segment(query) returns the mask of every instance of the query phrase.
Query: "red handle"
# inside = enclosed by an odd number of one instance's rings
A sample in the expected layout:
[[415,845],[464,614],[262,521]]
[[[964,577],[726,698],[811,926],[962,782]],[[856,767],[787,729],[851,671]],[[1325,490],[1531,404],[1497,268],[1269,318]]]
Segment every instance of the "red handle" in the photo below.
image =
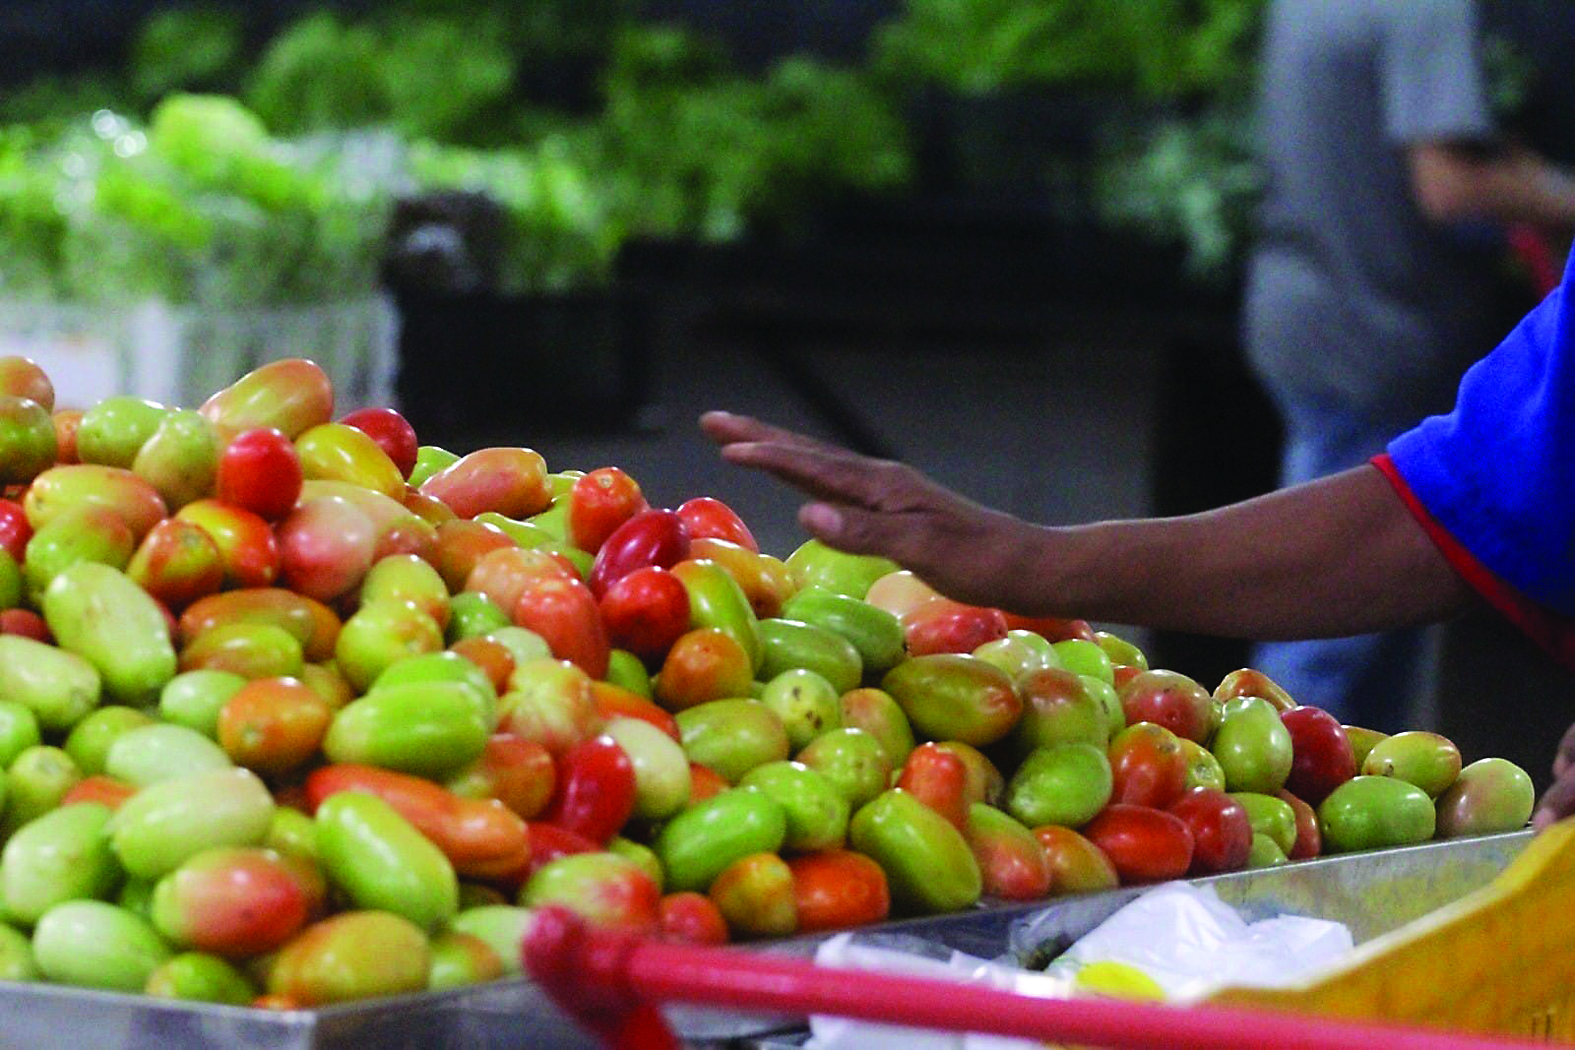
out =
[[[1295,1050],[1465,1050],[1469,1048],[1546,1047],[1544,1043],[1442,1032],[1405,1026],[1338,1021],[1308,1015],[1214,1007],[1178,1007],[1095,999],[1039,999],[944,981],[820,967],[802,960],[732,950],[657,943],[628,933],[588,928],[562,909],[542,909],[523,949],[526,968],[556,1000],[615,1047],[677,1046],[663,1027],[666,1042],[618,1042],[634,1032],[607,1027],[609,1018],[641,1016],[643,1023],[661,1023],[652,1005],[671,1002],[775,1014],[824,1014],[935,1030],[983,1033],[1138,1050],[1158,1046],[1190,1050],[1260,1050],[1265,1046]],[[638,1028],[638,1038],[654,1039],[654,1029]]]

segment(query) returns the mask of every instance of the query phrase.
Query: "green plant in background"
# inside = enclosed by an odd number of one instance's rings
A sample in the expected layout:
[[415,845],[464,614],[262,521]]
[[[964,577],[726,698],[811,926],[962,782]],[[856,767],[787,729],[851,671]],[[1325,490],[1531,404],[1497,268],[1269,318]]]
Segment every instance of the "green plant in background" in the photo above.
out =
[[1189,275],[1215,285],[1231,277],[1250,233],[1252,211],[1262,185],[1262,172],[1253,155],[1250,122],[1239,109],[1219,109],[1200,117],[1167,119],[1116,147],[1101,160],[1096,181],[1098,206],[1105,221],[1141,231],[1157,242],[1182,246]]
[[0,293],[15,297],[56,298],[87,303],[126,303],[149,299],[230,307],[352,298],[375,290],[390,206],[388,189],[353,176],[326,148],[309,155],[270,138],[255,115],[234,100],[219,96],[171,95],[158,104],[147,127],[104,109],[63,135],[43,140],[12,129],[0,143],[0,230],[0,278]]
[[143,24],[131,46],[129,77],[131,87],[143,104],[151,106],[167,95],[176,92],[232,90],[235,86],[244,44],[241,19],[234,10],[216,7],[180,7],[156,12]]
[[900,14],[880,28],[874,42],[873,63],[883,76],[903,85],[932,84],[967,94],[986,94],[1010,89],[1064,85],[1093,86],[1130,91],[1157,98],[1223,91],[1238,86],[1247,67],[1264,0],[908,0]]

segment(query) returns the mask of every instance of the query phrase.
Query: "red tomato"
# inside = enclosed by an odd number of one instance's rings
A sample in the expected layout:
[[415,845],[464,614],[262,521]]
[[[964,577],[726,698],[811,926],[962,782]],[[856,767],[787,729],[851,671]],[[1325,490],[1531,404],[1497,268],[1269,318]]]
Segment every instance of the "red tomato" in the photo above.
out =
[[538,634],[546,641],[554,656],[574,663],[594,679],[602,679],[607,673],[611,649],[596,600],[587,586],[577,578],[540,577],[529,582],[520,594],[513,608],[513,622]]
[[595,554],[606,540],[625,522],[648,507],[638,483],[618,467],[602,467],[593,470],[575,480],[570,490],[567,518],[568,540],[580,549]]
[[375,442],[395,465],[402,477],[408,478],[417,460],[419,445],[415,430],[402,415],[394,409],[385,407],[370,407],[351,412],[338,421],[363,432]]
[[1287,859],[1298,860],[1314,858],[1321,854],[1321,834],[1316,812],[1311,805],[1288,790],[1282,789],[1275,794],[1291,806],[1296,816],[1297,837]]
[[680,711],[712,700],[749,695],[753,672],[749,656],[741,644],[730,635],[716,628],[697,628],[683,634],[669,649],[653,684],[656,699],[670,711]]
[[1193,837],[1186,823],[1172,813],[1148,807],[1122,803],[1112,803],[1081,831],[1108,857],[1124,883],[1152,882],[1179,878],[1185,875],[1190,866],[1194,847]]
[[605,843],[619,831],[632,813],[635,799],[635,780],[633,763],[611,736],[601,735],[576,745],[560,758],[557,789],[543,819],[599,843]]
[[77,448],[77,435],[84,412],[78,409],[61,409],[51,414],[57,440],[57,463],[64,465],[79,463]]
[[618,527],[601,546],[596,555],[589,581],[592,590],[599,598],[615,582],[636,569],[647,566],[669,568],[689,555],[690,537],[684,521],[672,510],[649,509],[638,513]]
[[690,762],[691,784],[690,805],[700,802],[732,787],[724,777],[707,767]]
[[1181,818],[1193,836],[1194,848],[1189,874],[1206,875],[1245,869],[1251,848],[1252,832],[1250,820],[1244,807],[1225,793],[1207,787],[1195,787],[1169,807],[1169,812]]
[[1091,625],[1086,621],[1079,619],[1025,616],[1012,613],[1005,613],[1009,629],[1027,629],[1039,634],[1052,642],[1064,640],[1075,639],[1097,642],[1095,633]]
[[597,711],[605,720],[621,717],[633,718],[648,722],[676,741],[682,739],[675,718],[655,703],[626,689],[607,682],[598,681],[590,684]]
[[504,611],[512,611],[525,591],[533,581],[545,577],[579,580],[577,574],[563,563],[558,555],[544,550],[506,547],[483,554],[464,582],[464,590],[480,594]]
[[877,863],[865,855],[847,850],[828,850],[795,857],[788,861],[792,877],[800,933],[850,927],[883,921],[889,913],[890,903],[887,881],[883,871]]
[[556,790],[557,769],[551,754],[542,744],[500,731],[489,737],[482,756],[449,782],[448,789],[461,797],[476,799],[496,799],[524,820],[534,820],[545,810]]
[[224,567],[226,587],[234,588],[269,587],[278,577],[283,562],[276,534],[266,520],[248,509],[211,499],[202,499],[186,505],[175,514],[177,518],[194,523],[206,532],[219,548]]
[[967,605],[946,600],[927,603],[903,622],[908,653],[913,656],[941,653],[970,653],[982,645],[1005,637],[1008,629],[1005,615],[998,609]]
[[553,860],[573,854],[601,852],[601,844],[569,829],[548,823],[530,822],[528,828],[531,852],[528,864],[524,870],[518,873],[518,877],[523,879]]
[[473,636],[456,641],[449,649],[474,663],[487,674],[497,692],[502,696],[507,690],[507,684],[515,666],[514,656],[508,648],[495,640],[480,636]]
[[601,597],[600,611],[612,645],[629,651],[650,663],[659,662],[677,639],[689,629],[690,610],[687,590],[680,581],[665,568],[646,566],[628,573],[608,587]]
[[759,553],[758,543],[750,530],[741,517],[723,502],[711,497],[699,497],[687,501],[679,506],[676,512],[686,525],[692,539],[709,538],[725,540],[746,548],[755,553]]
[[437,525],[435,545],[430,560],[444,580],[451,593],[464,589],[469,576],[483,557],[494,550],[518,547],[515,541],[494,525],[466,519],[456,519]]
[[1293,766],[1285,785],[1286,789],[1312,806],[1316,806],[1339,785],[1353,778],[1357,772],[1353,749],[1344,729],[1335,717],[1316,707],[1304,706],[1281,712],[1281,721],[1290,733],[1293,750]]
[[1187,784],[1187,756],[1175,734],[1163,727],[1150,722],[1141,722],[1120,731],[1111,741],[1108,750],[1114,787],[1111,800],[1164,809],[1183,796]]
[[274,428],[259,428],[240,433],[221,453],[217,468],[215,495],[220,501],[248,510],[269,521],[280,520],[293,509],[300,495],[302,486],[302,468],[294,445],[282,432]]
[[685,891],[665,895],[659,902],[657,911],[659,936],[661,940],[678,943],[717,946],[728,942],[728,931],[725,921],[718,907],[709,897],[694,891]]
[[106,775],[100,774],[87,777],[79,781],[69,789],[59,802],[61,806],[82,802],[97,802],[105,805],[112,809],[118,809],[121,803],[137,792],[136,787]]
[[968,769],[957,755],[931,742],[920,745],[910,753],[903,766],[896,786],[906,791],[944,817],[960,830],[965,830],[968,820],[968,801],[965,796]]
[[1056,825],[1044,825],[1032,830],[1044,850],[1047,863],[1051,871],[1051,893],[1055,895],[1084,892],[1094,892],[1115,888],[1119,883],[1118,873],[1107,856],[1093,843],[1076,831]]
[[9,499],[0,499],[0,549],[4,549],[19,565],[24,561],[25,547],[33,532],[21,504]]
[[217,729],[219,743],[229,757],[239,765],[264,774],[281,774],[302,765],[316,753],[333,715],[329,703],[314,690],[295,678],[279,677],[251,680],[231,697],[220,710]]
[[47,643],[52,641],[52,635],[46,623],[40,615],[30,610],[16,608],[0,611],[0,634],[12,634],[19,635]]

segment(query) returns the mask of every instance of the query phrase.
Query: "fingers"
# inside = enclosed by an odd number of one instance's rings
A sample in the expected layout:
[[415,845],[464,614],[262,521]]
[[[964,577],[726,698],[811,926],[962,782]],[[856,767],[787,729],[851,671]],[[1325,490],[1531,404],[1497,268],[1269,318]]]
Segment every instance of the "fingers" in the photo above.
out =
[[886,490],[882,465],[877,462],[842,450],[824,447],[790,445],[771,441],[746,441],[725,445],[722,450],[723,458],[733,463],[765,471],[813,496],[834,502],[862,506],[878,506]]
[[1562,776],[1544,794],[1538,805],[1533,817],[1533,827],[1540,830],[1575,812],[1575,777]]
[[911,539],[912,523],[894,519],[891,515],[852,506],[820,502],[807,504],[799,510],[798,520],[801,526],[817,539],[847,553],[880,555],[901,562]]
[[1553,773],[1556,778],[1562,778],[1575,764],[1575,725],[1572,725],[1563,735],[1556,754],[1553,767]]
[[799,448],[814,448],[826,451],[836,451],[834,446],[802,434],[765,423],[752,417],[720,411],[709,411],[700,416],[700,428],[713,442],[723,446],[746,442],[769,442]]

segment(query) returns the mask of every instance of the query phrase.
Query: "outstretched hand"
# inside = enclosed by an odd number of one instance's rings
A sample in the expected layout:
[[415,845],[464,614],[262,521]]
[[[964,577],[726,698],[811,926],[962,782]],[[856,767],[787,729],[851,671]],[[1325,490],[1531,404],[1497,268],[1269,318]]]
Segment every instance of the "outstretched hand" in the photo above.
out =
[[1006,607],[1043,604],[1042,594],[1035,602],[1033,571],[1036,548],[1043,543],[1045,531],[1007,514],[975,504],[902,463],[873,459],[749,417],[710,411],[700,418],[701,429],[719,446],[726,461],[767,472],[813,497],[798,511],[799,524],[816,539],[850,553],[883,555],[910,569],[939,591],[958,601]]
[[1532,824],[1539,830],[1567,816],[1575,814],[1575,724],[1562,737],[1554,762],[1553,770],[1555,781],[1538,802]]

